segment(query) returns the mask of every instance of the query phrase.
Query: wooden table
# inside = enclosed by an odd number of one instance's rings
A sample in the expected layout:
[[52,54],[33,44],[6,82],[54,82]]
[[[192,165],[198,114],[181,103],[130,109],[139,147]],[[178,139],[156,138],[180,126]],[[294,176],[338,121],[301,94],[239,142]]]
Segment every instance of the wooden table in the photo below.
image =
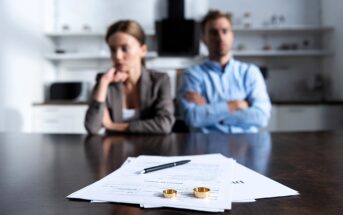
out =
[[167,208],[153,209],[141,209],[137,205],[104,203],[94,204],[84,201],[74,201],[64,198],[69,194],[85,186],[98,180],[120,167],[128,156],[151,155],[190,155],[212,153],[221,153],[226,156],[231,157],[250,168],[300,192],[300,196],[256,200],[258,201],[254,203],[240,203],[233,204],[233,209],[224,213],[229,214],[343,214],[343,132],[315,132],[313,133],[269,133],[230,135],[212,134],[208,135],[200,134],[173,134],[165,136],[156,136],[140,135],[104,137],[98,136],[64,135],[18,134],[0,133],[0,214],[120,214],[204,214],[200,212]]

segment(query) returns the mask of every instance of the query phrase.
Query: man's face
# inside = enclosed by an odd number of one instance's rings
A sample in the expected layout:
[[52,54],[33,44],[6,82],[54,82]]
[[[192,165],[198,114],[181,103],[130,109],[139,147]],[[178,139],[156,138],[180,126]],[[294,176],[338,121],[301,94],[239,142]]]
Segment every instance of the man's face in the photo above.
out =
[[204,29],[203,41],[207,46],[209,51],[209,55],[212,57],[219,58],[223,57],[229,54],[229,52],[231,49],[233,41],[233,35],[231,23],[226,19],[226,18],[223,17],[207,22]]

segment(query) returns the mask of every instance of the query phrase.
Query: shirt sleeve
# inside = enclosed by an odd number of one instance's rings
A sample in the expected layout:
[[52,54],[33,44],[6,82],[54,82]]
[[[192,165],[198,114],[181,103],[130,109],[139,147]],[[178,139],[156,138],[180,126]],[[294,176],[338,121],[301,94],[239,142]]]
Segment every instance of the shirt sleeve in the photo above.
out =
[[218,123],[224,120],[229,116],[229,112],[227,107],[227,103],[225,101],[221,102],[208,104],[200,106],[186,100],[184,96],[186,92],[196,92],[205,97],[205,92],[202,86],[202,79],[200,73],[200,69],[199,71],[195,69],[192,69],[185,71],[182,77],[181,84],[180,84],[178,96],[181,113],[182,116],[188,126],[195,128],[210,126]]
[[271,108],[271,104],[270,99],[268,95],[266,86],[262,75],[259,69],[255,66],[250,66],[244,77],[244,84],[247,94],[246,100],[249,104],[249,108],[242,110],[234,111],[229,113],[227,118],[222,121],[223,124],[242,127],[250,127],[252,126],[261,128],[267,126],[270,116]]

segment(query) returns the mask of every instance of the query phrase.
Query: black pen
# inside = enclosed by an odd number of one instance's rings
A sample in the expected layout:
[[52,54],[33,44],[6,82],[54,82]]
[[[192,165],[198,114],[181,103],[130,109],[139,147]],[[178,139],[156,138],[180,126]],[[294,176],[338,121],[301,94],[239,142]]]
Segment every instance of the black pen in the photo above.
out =
[[152,167],[146,168],[139,173],[142,174],[143,174],[155,171],[164,169],[180,165],[185,164],[191,161],[192,160],[183,160],[175,162],[174,162],[160,165]]

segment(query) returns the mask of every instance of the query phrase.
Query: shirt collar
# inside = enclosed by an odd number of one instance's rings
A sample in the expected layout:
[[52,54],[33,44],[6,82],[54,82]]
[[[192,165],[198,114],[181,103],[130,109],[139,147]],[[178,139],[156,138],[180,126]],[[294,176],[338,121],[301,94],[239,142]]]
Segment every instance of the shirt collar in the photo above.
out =
[[231,69],[235,63],[235,59],[232,57],[231,58],[227,64],[225,65],[224,70],[224,72],[221,66],[217,61],[213,61],[209,59],[207,59],[204,63],[205,66],[212,70],[217,72],[224,73],[231,70]]

